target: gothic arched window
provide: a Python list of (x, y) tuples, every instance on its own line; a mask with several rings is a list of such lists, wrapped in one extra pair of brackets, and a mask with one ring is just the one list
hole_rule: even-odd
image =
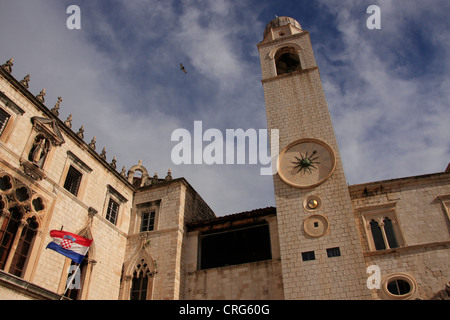
[(24, 268), (33, 242), (37, 232), (38, 228), (38, 224), (35, 217), (30, 217), (32, 218), (27, 219), (26, 223), (23, 227), (19, 240), (17, 248), (14, 255), (10, 269), (10, 273), (20, 277), (23, 275)]
[(4, 270), (7, 260), (9, 255), (17, 232), (19, 228), (21, 219), (22, 217), (22, 213), (18, 207), (14, 207), (9, 210), (9, 215), (4, 218), (2, 226), (0, 230), (0, 269)]
[(1, 230), (0, 231), (0, 269), (4, 270), (19, 277), (23, 276), (24, 269), (34, 240), (39, 226), (35, 217), (31, 217), (24, 221), (22, 211), (20, 207), (15, 206), (10, 209), (10, 215), (4, 218)]
[(137, 265), (133, 274), (131, 285), (130, 296), (130, 300), (151, 300), (153, 281), (153, 275), (150, 270), (149, 266), (143, 258)]
[(147, 295), (148, 283), (148, 276), (142, 271), (139, 272), (139, 273), (135, 271), (133, 275), (130, 300), (146, 300)]

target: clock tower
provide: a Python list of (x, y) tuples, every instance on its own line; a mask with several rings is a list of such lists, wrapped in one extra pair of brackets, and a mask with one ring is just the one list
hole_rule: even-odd
[(278, 129), (280, 150), (277, 165), (278, 173), (274, 175), (274, 183), (284, 291), (284, 299), (371, 299), (370, 291), (366, 286), (367, 275), (361, 244), (357, 230), (349, 193), (329, 112), (318, 68), (316, 64), (308, 32), (303, 30), (297, 21), (288, 17), (277, 17), (268, 24), (265, 30), (262, 42), (258, 44), (262, 70), (262, 82), (265, 98), (268, 129)]

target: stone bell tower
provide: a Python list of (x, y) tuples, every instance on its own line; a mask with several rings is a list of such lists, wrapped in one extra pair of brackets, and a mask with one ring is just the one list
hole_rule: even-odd
[(371, 299), (370, 291), (366, 286), (367, 275), (361, 246), (354, 219), (350, 197), (328, 108), (317, 65), (314, 56), (308, 32), (303, 30), (297, 21), (288, 17), (277, 17), (268, 24), (265, 30), (262, 42), (258, 44), (262, 70), (262, 82), (265, 98), (268, 129), (279, 129), (280, 152), (277, 164), (278, 173), (274, 175), (274, 185), (280, 242), (284, 295), (286, 299)]

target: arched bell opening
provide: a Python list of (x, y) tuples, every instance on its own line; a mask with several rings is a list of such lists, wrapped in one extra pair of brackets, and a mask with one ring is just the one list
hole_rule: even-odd
[(298, 52), (292, 47), (283, 47), (277, 51), (274, 58), (276, 67), (277, 75), (287, 74), (302, 69)]

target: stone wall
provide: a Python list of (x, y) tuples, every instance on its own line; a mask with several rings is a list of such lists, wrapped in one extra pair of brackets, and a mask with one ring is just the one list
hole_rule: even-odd
[[(133, 188), (105, 161), (68, 127), (25, 89), (14, 79), (2, 72), (0, 79), (0, 91), (8, 98), (8, 102), (0, 102), (0, 106), (14, 116), (9, 120), (7, 130), (3, 132), (0, 141), (0, 167), (4, 172), (26, 184), (33, 192), (42, 196), (45, 208), (42, 212), (37, 236), (32, 248), (24, 279), (51, 291), (60, 293), (64, 291), (67, 261), (65, 257), (51, 250), (45, 250), (45, 246), (52, 240), (48, 232), (53, 229), (69, 231), (74, 233), (83, 232), (94, 239), (88, 258), (93, 259), (90, 287), (82, 295), (87, 299), (117, 299), (120, 283), (120, 277), (130, 219), (130, 214), (133, 198)], [(52, 145), (41, 171), (44, 175), (44, 179), (35, 179), (26, 173), (21, 163), (28, 158), (37, 130), (33, 128), (33, 116), (52, 120), (57, 129), (49, 125), (47, 129), (54, 133), (59, 130), (64, 142), (59, 146)], [(111, 192), (110, 186), (120, 194), (124, 200), (121, 204), (116, 225), (106, 219), (106, 209)], [(64, 188), (65, 177), (71, 164), (83, 173), (78, 194), (75, 196)], [(24, 112), (16, 115), (12, 112), (11, 103), (20, 108)], [(89, 213), (90, 207), (92, 212), (97, 212), (90, 220)]]
[[(438, 173), (427, 175), (382, 181), (350, 186), (350, 190), (355, 216), (355, 220), (363, 247), (367, 266), (374, 265), (379, 267), (383, 279), (389, 276), (405, 273), (410, 276), (416, 288), (415, 298), (431, 299), (437, 291), (444, 289), (450, 278), (450, 222), (448, 214), (448, 204), (445, 200), (450, 194), (450, 173)], [(393, 212), (395, 219), (394, 223), (398, 225), (396, 236), (400, 243), (400, 247), (383, 250), (376, 250), (370, 246), (371, 233), (368, 227), (364, 225), (364, 215), (375, 215), (378, 210), (382, 216)], [(372, 291), (374, 298), (379, 299), (388, 298), (382, 289)]]
[(281, 264), (279, 260), (267, 260), (224, 267), (193, 271), (186, 274), (185, 299), (202, 300), (277, 300), (283, 299), (283, 286), (281, 272)]

